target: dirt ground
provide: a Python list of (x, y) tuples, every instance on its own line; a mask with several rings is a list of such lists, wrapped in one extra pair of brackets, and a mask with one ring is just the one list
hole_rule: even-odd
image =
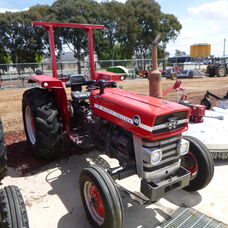
[[(5, 135), (7, 144), (9, 173), (3, 182), (4, 185), (11, 184), (18, 185), (24, 196), (29, 216), (31, 228), (46, 227), (53, 228), (90, 227), (81, 204), (80, 196), (78, 188), (78, 182), (81, 169), (90, 164), (98, 164), (106, 167), (112, 165), (113, 161), (95, 151), (80, 151), (74, 147), (67, 147), (64, 153), (55, 162), (50, 162), (38, 160), (32, 157), (24, 137), (21, 109), (21, 105), (22, 95), (25, 89), (0, 90), (0, 114), (2, 118), (6, 134)], [(206, 188), (198, 192), (188, 193), (182, 190), (168, 195), (167, 197), (152, 205), (140, 205), (130, 198), (125, 192), (121, 190), (121, 195), (124, 202), (125, 218), (124, 227), (129, 228), (144, 227), (149, 228), (156, 227), (158, 223), (168, 217), (171, 211), (181, 206), (185, 206), (192, 207), (218, 220), (228, 224), (228, 205), (226, 201), (228, 185), (227, 177), (228, 169), (228, 161), (215, 162), (215, 175), (210, 185)], [(228, 90), (228, 77), (225, 78), (212, 78), (190, 79), (182, 80), (182, 86), (186, 89), (190, 102), (199, 103), (206, 91), (209, 90), (223, 97)], [(143, 94), (148, 94), (148, 79), (125, 81), (120, 83), (125, 89), (137, 92)], [(136, 177), (131, 177), (120, 182), (121, 184), (134, 192), (139, 193), (139, 179)], [(171, 86), (175, 83), (170, 80), (162, 80), (163, 90)], [(173, 92), (164, 98), (174, 101), (176, 100), (176, 94)]]
[[(16, 131), (23, 130), (21, 108), (21, 103), (23, 92), (27, 89), (10, 89), (8, 90), (0, 90), (0, 114), (3, 120), (5, 131)], [(182, 79), (182, 87), (186, 89), (186, 92), (188, 96), (188, 100), (194, 103), (199, 103), (203, 97), (203, 96), (207, 90), (215, 93), (220, 96), (224, 96), (228, 90), (228, 77), (222, 78), (210, 78), (188, 79)], [(137, 80), (129, 80), (119, 83), (124, 89), (136, 92), (141, 94), (148, 95), (148, 81), (149, 80), (145, 79)], [(163, 90), (164, 90), (170, 87), (175, 83), (171, 80), (162, 80)], [(163, 98), (173, 101), (176, 101), (176, 92), (172, 92)]]

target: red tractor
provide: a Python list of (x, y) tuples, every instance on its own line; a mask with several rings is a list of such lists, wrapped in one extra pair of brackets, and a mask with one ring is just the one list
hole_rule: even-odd
[[(63, 146), (63, 139), (68, 138), (79, 147), (84, 148), (96, 147), (109, 156), (119, 161), (119, 167), (106, 170), (98, 166), (92, 166), (84, 169), (80, 176), (80, 188), (82, 200), (88, 219), (94, 227), (103, 227), (116, 228), (122, 227), (123, 221), (123, 208), (122, 201), (114, 180), (121, 179), (137, 174), (141, 179), (141, 192), (153, 203), (172, 191), (184, 188), (189, 191), (198, 190), (208, 185), (213, 175), (213, 160), (204, 145), (194, 137), (182, 137), (182, 133), (188, 129), (188, 123), (190, 115), (190, 108), (179, 104), (156, 98), (141, 95), (118, 88), (117, 81), (124, 79), (123, 75), (104, 71), (95, 71), (92, 33), (94, 29), (104, 29), (102, 25), (89, 25), (62, 23), (33, 22), (33, 25), (43, 26), (47, 31), (49, 35), (53, 75), (34, 75), (30, 77), (29, 82), (38, 83), (41, 88), (35, 88), (25, 91), (23, 98), (23, 118), (27, 140), (35, 156), (46, 159), (50, 159), (56, 156)], [(90, 61), (90, 78), (88, 79), (81, 75), (71, 75), (67, 81), (58, 78), (54, 40), (54, 31), (56, 27), (82, 28), (87, 32)], [(71, 100), (67, 99), (65, 87), (71, 88)]]

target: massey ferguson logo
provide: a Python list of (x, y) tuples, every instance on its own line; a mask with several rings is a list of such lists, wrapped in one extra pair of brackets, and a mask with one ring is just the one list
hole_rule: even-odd
[(168, 121), (169, 121), (168, 124), (168, 129), (171, 130), (176, 128), (177, 126), (177, 122), (178, 122), (176, 117), (171, 117), (173, 118), (169, 118)]
[(136, 114), (133, 118), (133, 123), (135, 126), (139, 126), (141, 122), (141, 118), (137, 115)]

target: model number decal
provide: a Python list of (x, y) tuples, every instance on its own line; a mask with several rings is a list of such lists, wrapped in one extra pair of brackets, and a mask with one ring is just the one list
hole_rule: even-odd
[(94, 104), (94, 107), (101, 110), (102, 111), (103, 111), (109, 114), (125, 121), (129, 123), (133, 124), (133, 120), (132, 119), (125, 116), (112, 110), (100, 105), (96, 104)]
[(97, 104), (94, 104), (94, 107), (113, 116), (114, 116), (129, 123), (133, 125), (141, 128), (147, 131), (152, 132), (153, 128), (147, 125), (142, 124), (141, 122), (141, 118), (137, 115), (134, 116), (133, 119), (130, 118), (119, 113), (105, 107)]

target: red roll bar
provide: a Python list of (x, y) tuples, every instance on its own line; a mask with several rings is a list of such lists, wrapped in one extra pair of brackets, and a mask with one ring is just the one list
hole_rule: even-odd
[(90, 61), (90, 69), (91, 79), (95, 79), (95, 71), (94, 54), (93, 35), (93, 30), (96, 29), (104, 29), (104, 26), (102, 25), (79, 24), (69, 23), (63, 23), (49, 22), (45, 22), (35, 21), (31, 23), (34, 26), (41, 26), (45, 28), (47, 30), (49, 37), (50, 51), (51, 55), (52, 69), (53, 76), (54, 78), (58, 78), (57, 69), (56, 57), (55, 52), (54, 33), (54, 28), (59, 27), (60, 27), (81, 28), (85, 30), (86, 33), (87, 31), (88, 37), (89, 59)]

